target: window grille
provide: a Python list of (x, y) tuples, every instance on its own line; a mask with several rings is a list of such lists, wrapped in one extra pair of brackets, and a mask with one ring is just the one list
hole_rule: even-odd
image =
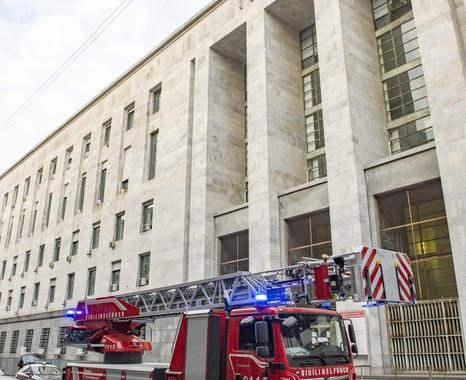
[(59, 329), (57, 343), (57, 348), (61, 348), (61, 352), (60, 352), (62, 355), (66, 353), (65, 336), (67, 333), (68, 328), (65, 326), (60, 326)]
[(0, 334), (0, 353), (4, 353), (5, 346), (7, 333), (6, 331), (2, 331)]
[(18, 344), (19, 332), (19, 330), (14, 330), (12, 334), (10, 348), (10, 354), (12, 354), (16, 353)]
[(41, 348), (45, 350), (43, 351), (47, 351), (49, 341), (50, 329), (51, 328), (42, 328), (41, 333), (39, 344), (39, 348)]
[(32, 343), (34, 330), (32, 329), (27, 329), (26, 332), (24, 340), (24, 346), (26, 350), (26, 352), (31, 352), (32, 347)]

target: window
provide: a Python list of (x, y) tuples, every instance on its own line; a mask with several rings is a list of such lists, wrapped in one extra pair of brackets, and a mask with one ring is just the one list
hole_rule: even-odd
[(234, 273), (240, 271), (249, 271), (249, 235), (247, 230), (239, 233), (220, 238), (221, 247), (220, 258), (220, 275)]
[(25, 259), (24, 263), (23, 270), (24, 273), (28, 272), (29, 268), (30, 262), (31, 251), (27, 251), (25, 254)]
[(60, 326), (59, 329), (57, 341), (57, 348), (61, 348), (60, 354), (61, 353), (63, 356), (66, 352), (65, 337), (67, 334), (67, 327), (63, 326)]
[(96, 269), (95, 267), (93, 268), (88, 269), (87, 289), (86, 294), (88, 296), (92, 296), (94, 295), (95, 287), (96, 273)]
[(2, 331), (0, 334), (0, 353), (4, 353), (5, 346), (7, 333), (6, 331)]
[(25, 288), (24, 286), (20, 288), (20, 293), (18, 307), (19, 309), (23, 308), (24, 304), (25, 296), (26, 286)]
[(379, 55), (382, 72), (383, 73), (387, 72), (414, 60), (420, 57), (419, 48), (417, 37), (416, 27), (414, 23), (414, 19), (413, 19), (393, 29), (377, 38)]
[(308, 177), (309, 181), (311, 181), (319, 178), (323, 178), (327, 176), (326, 163), (325, 154), (316, 157), (308, 160)]
[(36, 177), (36, 181), (37, 187), (42, 183), (43, 175), (43, 168), (41, 167), (42, 168), (38, 169)]
[(90, 153), (91, 143), (91, 133), (83, 138), (83, 156), (84, 158), (88, 157), (89, 153)]
[(101, 225), (100, 221), (95, 223), (94, 223), (92, 227), (92, 234), (91, 249), (95, 249), (99, 247), (100, 233)]
[(87, 177), (87, 173), (83, 173), (81, 177), (81, 181), (79, 193), (78, 204), (78, 211), (82, 211), (83, 209), (84, 204), (85, 192)]
[(304, 257), (319, 259), (325, 254), (330, 256), (332, 252), (331, 232), (329, 211), (327, 210), (295, 218), (286, 221), (288, 242), (287, 241), (288, 261), (288, 265), (294, 265)]
[(150, 145), (149, 158), (148, 179), (150, 180), (154, 178), (155, 178), (156, 168), (157, 153), (158, 131), (156, 131), (150, 134)]
[(7, 234), (5, 243), (5, 247), (9, 247), (8, 246), (11, 240), (12, 231), (13, 227), (14, 219), (14, 215), (11, 215), (7, 230)]
[(75, 277), (75, 273), (69, 273), (67, 277), (66, 299), (66, 300), (70, 300), (73, 298), (74, 284)]
[(300, 32), (301, 49), (302, 65), (303, 69), (308, 67), (318, 62), (318, 54), (316, 32), (316, 25), (314, 24), (306, 29)]
[(120, 191), (126, 191), (128, 190), (129, 180), (131, 168), (131, 163), (132, 153), (131, 146), (125, 148), (123, 154), (123, 160), (122, 175), (121, 182)]
[(50, 304), (53, 303), (55, 298), (56, 284), (56, 278), (52, 278), (53, 279), (50, 279), (49, 289), (48, 298), (48, 302), (46, 303)]
[(6, 311), (10, 311), (11, 309), (12, 302), (13, 296), (13, 291), (11, 288), (8, 292), (8, 296), (7, 300)]
[(55, 158), (51, 161), (50, 166), (50, 177), (52, 180), (55, 176), (57, 167), (57, 158)]
[(115, 228), (114, 239), (115, 241), (122, 240), (124, 236), (124, 230), (125, 216), (125, 212), (120, 212), (122, 213), (117, 214), (115, 218)]
[(31, 235), (34, 233), (35, 229), (39, 204), (38, 200), (37, 202), (36, 200), (32, 217), (30, 229), (30, 233)]
[(103, 137), (102, 142), (103, 140), (103, 146), (108, 147), (109, 147), (110, 143), (111, 127), (111, 119), (109, 120), (103, 124)]
[(306, 75), (303, 77), (304, 95), (304, 107), (305, 111), (306, 111), (320, 104), (321, 102), (321, 94), (320, 83), (319, 68)]
[(388, 79), (384, 83), (384, 88), (387, 117), (389, 121), (394, 120), (406, 115), (428, 108), (428, 103), (425, 83), (422, 66), (417, 67)]
[(411, 0), (373, 0), (372, 4), (375, 23), (376, 29), (379, 29), (388, 24), (394, 21), (402, 16), (412, 10)]
[(39, 348), (44, 349), (42, 350), (47, 351), (49, 341), (50, 329), (51, 328), (42, 328), (39, 342)]
[(14, 330), (12, 333), (11, 341), (10, 346), (10, 354), (12, 354), (16, 353), (17, 349), (19, 334), (19, 330)]
[(26, 352), (31, 352), (32, 346), (33, 336), (34, 330), (32, 329), (27, 329), (25, 335), (24, 342), (24, 346), (26, 350)]
[(4, 260), (2, 263), (1, 276), (1, 280), (4, 280), (5, 276), (7, 261), (8, 260)]
[(38, 257), (37, 266), (37, 267), (41, 267), (43, 265), (45, 249), (45, 245), (44, 244), (39, 247)]
[(8, 202), (8, 194), (9, 196), (8, 192), (4, 194), (3, 204), (3, 208), (5, 208), (7, 206)]
[(129, 130), (133, 128), (134, 124), (134, 116), (135, 106), (133, 102), (132, 104), (127, 107), (126, 110), (126, 130)]
[(151, 93), (152, 113), (154, 113), (158, 112), (160, 108), (161, 94), (162, 92), (161, 85), (159, 85), (154, 89), (153, 89)]
[(25, 219), (26, 209), (23, 209), (20, 218), (20, 220), (18, 228), (17, 237), (17, 241), (18, 241), (22, 238), (23, 234), (24, 224)]
[(69, 184), (67, 182), (64, 186), (63, 192), (62, 205), (61, 203), (60, 218), (62, 220), (64, 220), (66, 215), (66, 210), (68, 195)]
[(15, 276), (17, 268), (17, 266), (18, 256), (14, 256), (13, 261), (12, 269), (11, 271), (11, 275), (12, 277)]
[(407, 253), (411, 260), (418, 299), (429, 299), (445, 297), (457, 297), (457, 291), (448, 226), (440, 181), (436, 181), (377, 197), (379, 209), (381, 247), (388, 249)]
[(114, 261), (116, 262), (112, 262), (111, 275), (110, 287), (109, 291), (115, 291), (119, 290), (120, 280), (121, 265), (121, 261)]
[(150, 253), (146, 253), (139, 255), (139, 266), (138, 277), (138, 281), (137, 285), (139, 286), (143, 286), (148, 284), (149, 282), (150, 268)]
[(47, 199), (45, 216), (44, 217), (44, 226), (47, 227), (48, 227), (50, 218), (51, 206), (52, 203), (53, 193), (49, 193)]
[(29, 193), (30, 183), (30, 181), (31, 177), (27, 177), (29, 178), (26, 178), (23, 191), (23, 199), (25, 200)]
[(99, 186), (97, 196), (97, 202), (98, 204), (103, 203), (105, 196), (105, 190), (107, 171), (107, 163), (103, 161), (100, 175), (99, 182)]
[(68, 148), (65, 153), (65, 164), (66, 170), (70, 169), (72, 165), (72, 160), (73, 146), (72, 146)]
[(12, 200), (12, 206), (10, 207), (14, 208), (16, 204), (19, 190), (19, 185), (16, 185), (14, 189)]
[(434, 140), (432, 121), (430, 117), (426, 117), (402, 125), (398, 127), (389, 130), (390, 148), (392, 154), (398, 153), (424, 144)]
[(53, 260), (51, 261), (55, 262), (59, 261), (60, 256), (61, 244), (61, 238), (56, 238), (58, 239), (55, 239), (53, 256)]
[(38, 303), (40, 287), (40, 283), (38, 282), (34, 284), (34, 287), (32, 301), (32, 306), (36, 306)]
[[(245, 325), (240, 324), (239, 329), (239, 349), (242, 350), (252, 351), (255, 352), (257, 347), (259, 346), (256, 341), (255, 332), (256, 323), (263, 320), (257, 319), (252, 323)], [(270, 340), (269, 347), (269, 357), (273, 357), (274, 353), (273, 348), (273, 331), (271, 322), (267, 322), (268, 326), (268, 331)]]
[(78, 252), (79, 240), (79, 230), (72, 232), (72, 239), (70, 252), (70, 256), (76, 256)]
[(147, 231), (151, 229), (152, 229), (153, 209), (153, 200), (151, 200), (144, 203), (143, 202), (142, 208), (142, 212), (141, 231), (143, 232)]
[(308, 153), (312, 152), (320, 148), (325, 146), (322, 110), (319, 110), (306, 117), (305, 121), (306, 121), (307, 150)]

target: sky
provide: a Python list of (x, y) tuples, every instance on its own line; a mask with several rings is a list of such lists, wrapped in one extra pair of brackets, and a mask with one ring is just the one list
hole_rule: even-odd
[[(207, 4), (211, 0), (131, 0), (72, 0), (0, 0), (0, 173), (2, 173), (59, 126), (110, 83), (129, 68)], [(130, 4), (72, 65), (11, 122), (5, 125), (5, 121), (91, 36), (106, 18), (123, 2)]]

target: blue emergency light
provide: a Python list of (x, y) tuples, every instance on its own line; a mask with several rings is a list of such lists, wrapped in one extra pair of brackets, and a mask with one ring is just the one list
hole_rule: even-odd
[(81, 310), (70, 309), (66, 310), (66, 316), (69, 317), (74, 317), (76, 315), (82, 315), (83, 313), (83, 311)]
[(255, 297), (256, 306), (273, 306), (286, 305), (290, 303), (290, 301), (287, 293), (287, 289), (283, 287), (278, 287), (274, 288), (270, 288), (266, 289), (263, 293), (257, 293)]

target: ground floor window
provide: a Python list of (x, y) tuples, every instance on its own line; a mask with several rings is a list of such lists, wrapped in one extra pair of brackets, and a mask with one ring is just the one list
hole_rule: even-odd
[(381, 245), (384, 248), (408, 253), (412, 261), (418, 298), (423, 299), (457, 296), (457, 290), (445, 208), (440, 181), (435, 181), (377, 197), (379, 209)]
[(234, 273), (240, 271), (249, 271), (249, 236), (248, 231), (241, 232), (219, 238), (221, 247), (220, 254), (220, 275)]
[(288, 236), (288, 263), (291, 265), (296, 263), (304, 257), (319, 258), (324, 254), (331, 255), (332, 251), (330, 220), (329, 210), (322, 211), (291, 219), (286, 221)]

